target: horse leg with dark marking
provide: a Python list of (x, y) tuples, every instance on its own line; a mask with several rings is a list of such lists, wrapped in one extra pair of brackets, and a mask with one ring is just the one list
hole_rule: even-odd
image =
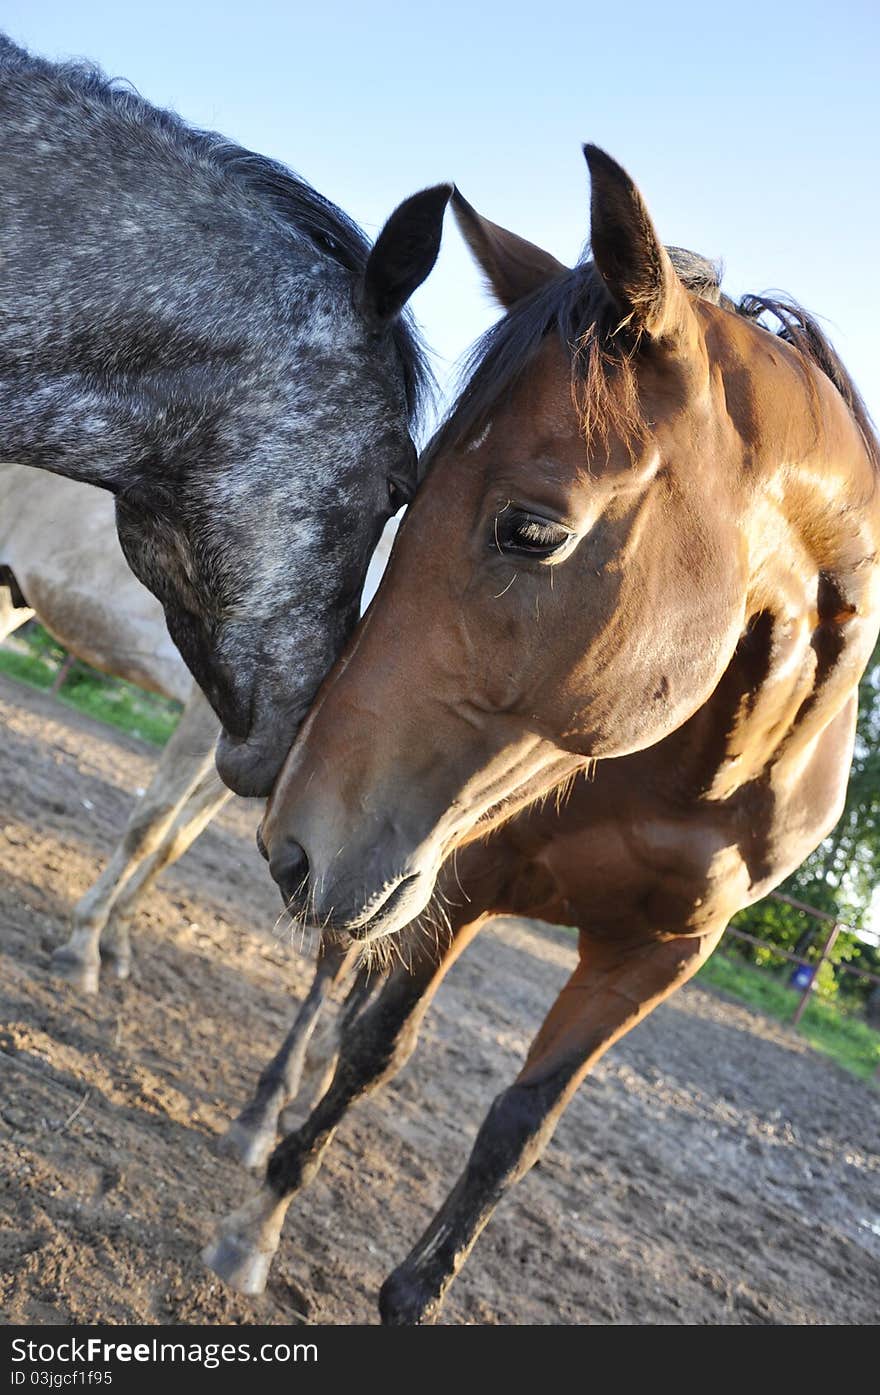
[(248, 1168), (263, 1168), (276, 1143), (281, 1112), (298, 1093), (307, 1053), (319, 1015), (334, 987), (346, 979), (353, 970), (359, 953), (358, 946), (345, 950), (334, 944), (322, 945), (312, 985), (281, 1048), (261, 1073), (253, 1099), (248, 1103), (219, 1142), (221, 1151), (233, 1154)]
[(384, 1323), (400, 1325), (434, 1321), (447, 1291), (505, 1192), (528, 1172), (541, 1155), (574, 1091), (606, 1050), (697, 971), (716, 946), (724, 926), (700, 936), (668, 938), (619, 947), (581, 938), (581, 960), (549, 1013), (514, 1084), (497, 1097), (479, 1131), (464, 1173), (417, 1245), (382, 1286), (379, 1310)]
[(291, 1094), (278, 1122), (279, 1133), (283, 1136), (294, 1131), (302, 1124), (326, 1093), (332, 1082), (342, 1042), (357, 1017), (385, 982), (385, 974), (367, 965), (362, 965), (357, 971), (348, 993), (340, 1009), (334, 1017), (319, 1024), (309, 1044), (297, 1094)]
[(215, 1240), (202, 1252), (206, 1264), (240, 1293), (256, 1294), (263, 1291), (290, 1201), (314, 1179), (338, 1126), (350, 1105), (391, 1078), (406, 1063), (414, 1049), (423, 1017), (444, 976), (485, 920), (483, 916), (461, 927), (440, 959), (426, 948), (409, 969), (399, 968), (392, 974), (374, 1002), (356, 1018), (345, 1035), (331, 1086), (301, 1128), (283, 1140), (270, 1157), (264, 1186), (256, 1196), (221, 1222)]
[(103, 873), (73, 909), (71, 938), (52, 954), (51, 971), (86, 992), (97, 992), (100, 972), (100, 939), (114, 903), (145, 860), (160, 852), (193, 790), (213, 771), (213, 754), (219, 723), (199, 690), (194, 688), (177, 726), (163, 752), (149, 788), (133, 812), (121, 840)]

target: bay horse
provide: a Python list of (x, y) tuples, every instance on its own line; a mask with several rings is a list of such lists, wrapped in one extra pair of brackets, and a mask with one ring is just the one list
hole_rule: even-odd
[(105, 488), (115, 496), (117, 530), (128, 564), (162, 603), (172, 637), (224, 727), (216, 756), (223, 781), (242, 795), (266, 795), (318, 685), (353, 627), (367, 564), (385, 521), (410, 495), (417, 479), (412, 430), (428, 379), (423, 353), (404, 306), (435, 262), (450, 185), (440, 185), (409, 198), (393, 213), (373, 246), (343, 212), (285, 168), (212, 133), (198, 131), (87, 65), (51, 63), (0, 37), (0, 460), (42, 468)]
[(275, 1148), (261, 1192), (224, 1222), (205, 1259), (234, 1286), (260, 1291), (290, 1202), (312, 1179), (348, 1105), (401, 1067), (442, 978), (490, 913), (508, 912), (579, 927), (579, 962), (539, 1031), (517, 1080), (494, 1100), (461, 1175), (427, 1231), (381, 1289), (380, 1310), (385, 1323), (430, 1322), (499, 1200), (540, 1157), (567, 1102), (604, 1052), (705, 964), (733, 913), (768, 893), (829, 832), (841, 812), (853, 745), (857, 687), (880, 626), (878, 446), (855, 388), (815, 321), (795, 305), (755, 298), (714, 304), (686, 289), (630, 176), (606, 154), (590, 145), (592, 258), (572, 270), (454, 200), (463, 233), (507, 313), (480, 345), (468, 383), (429, 451), (426, 477), (400, 532), (378, 596), (319, 694), (270, 798), (261, 838), (286, 902), (340, 945), (358, 943), (374, 956), (396, 940), (404, 960), (345, 1036), (333, 1082), (304, 1125)]

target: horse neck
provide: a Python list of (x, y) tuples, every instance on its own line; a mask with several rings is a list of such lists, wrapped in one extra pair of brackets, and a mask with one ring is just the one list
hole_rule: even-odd
[[(203, 394), (189, 401), (186, 426), (179, 418), (175, 428), (163, 429), (173, 402), (169, 392), (141, 391), (142, 383), (122, 375), (102, 382), (91, 380), (85, 373), (67, 372), (5, 376), (0, 383), (0, 463), (31, 467), (118, 493), (131, 485), (175, 480), (186, 466), (186, 454), (178, 449), (181, 439), (212, 415), (211, 395)], [(223, 392), (214, 393), (219, 407), (226, 400)]]

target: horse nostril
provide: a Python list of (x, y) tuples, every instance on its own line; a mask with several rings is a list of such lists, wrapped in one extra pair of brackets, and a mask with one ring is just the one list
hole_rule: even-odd
[(308, 859), (302, 847), (293, 840), (289, 840), (273, 853), (270, 860), (270, 872), (280, 889), (285, 905), (302, 900), (307, 882), (309, 869)]
[(262, 831), (262, 825), (259, 825), (256, 831), (256, 845), (261, 855), (265, 860), (269, 861), (269, 854), (264, 841)]

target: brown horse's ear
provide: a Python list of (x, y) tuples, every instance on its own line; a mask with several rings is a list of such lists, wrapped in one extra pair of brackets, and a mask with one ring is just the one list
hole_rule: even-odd
[(486, 277), (491, 291), (502, 306), (508, 308), (551, 280), (567, 272), (567, 268), (548, 252), (482, 217), (455, 188), (452, 197), (452, 208), (464, 238)]
[(441, 184), (422, 191), (405, 200), (391, 215), (381, 231), (367, 261), (361, 293), (361, 303), (366, 313), (381, 323), (389, 323), (397, 317), (408, 299), (431, 271), (439, 253), (444, 213), (453, 191), (452, 184)]
[(583, 147), (591, 176), (591, 247), (595, 264), (624, 319), (631, 327), (654, 338), (664, 338), (677, 333), (691, 313), (687, 297), (666, 250), (658, 237), (640, 192), (624, 169), (599, 148), (588, 144)]

